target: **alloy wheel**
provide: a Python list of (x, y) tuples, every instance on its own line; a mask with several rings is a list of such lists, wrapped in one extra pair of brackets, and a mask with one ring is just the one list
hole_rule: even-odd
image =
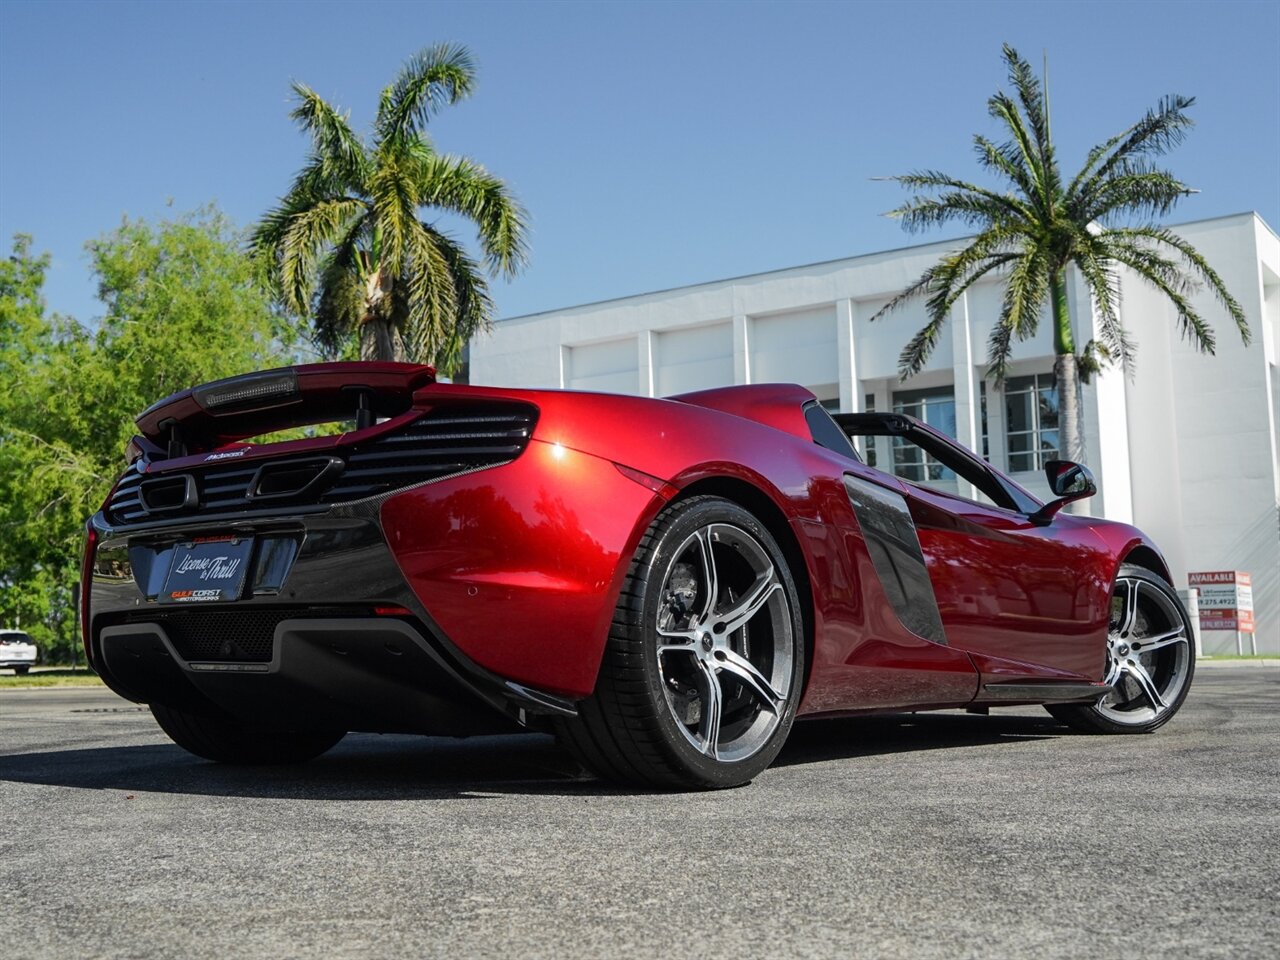
[(1175, 706), (1191, 674), (1192, 651), (1185, 618), (1174, 599), (1165, 591), (1145, 579), (1121, 575), (1117, 580), (1113, 594), (1111, 617), (1107, 646), (1107, 670), (1105, 682), (1114, 688), (1095, 705), (1099, 714), (1116, 723), (1145, 726), (1158, 720)]
[(743, 761), (763, 749), (781, 722), (790, 693), (794, 654), (793, 617), (779, 571), (761, 543), (747, 531), (729, 523), (710, 523), (696, 529), (676, 550), (664, 576), (654, 649), (667, 707), (687, 741), (708, 759), (726, 762)]

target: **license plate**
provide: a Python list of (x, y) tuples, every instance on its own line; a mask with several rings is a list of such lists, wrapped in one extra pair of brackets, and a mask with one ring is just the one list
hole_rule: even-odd
[(237, 600), (240, 595), (245, 581), (254, 541), (251, 537), (206, 539), (176, 544), (164, 586), (157, 599), (161, 603), (193, 603)]

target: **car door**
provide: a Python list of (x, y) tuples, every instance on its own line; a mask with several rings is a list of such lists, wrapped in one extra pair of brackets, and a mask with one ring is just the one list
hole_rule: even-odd
[(945, 443), (948, 466), (994, 502), (986, 503), (918, 483), (903, 481), (949, 645), (975, 654), (1016, 661), (1095, 680), (1101, 678), (1109, 604), (1109, 553), (1087, 526), (1064, 514), (1047, 523), (1033, 521), (1027, 509), (1019, 509), (1009, 497), (1010, 489), (982, 460), (936, 433), (927, 439), (933, 444)]

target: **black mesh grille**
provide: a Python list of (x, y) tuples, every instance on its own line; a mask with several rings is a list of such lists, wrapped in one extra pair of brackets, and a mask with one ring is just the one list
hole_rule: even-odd
[[(361, 499), (441, 477), (511, 462), (526, 449), (536, 420), (536, 409), (524, 403), (468, 403), (441, 406), (398, 431), (370, 442), (333, 450), (332, 455), (341, 459), (341, 470), (332, 470), (295, 496), (276, 494), (258, 501), (251, 496), (255, 476), (264, 465), (281, 470), (296, 462), (300, 488), (311, 470), (320, 472), (315, 454), (246, 463), (236, 460), (188, 471), (196, 477), (198, 505), (165, 511), (156, 517), (177, 517), (289, 505), (341, 503)], [(121, 479), (105, 511), (115, 523), (133, 523), (149, 517), (140, 488), (144, 475), (131, 471)]]
[(151, 610), (128, 615), (120, 623), (154, 623), (162, 627), (180, 656), (188, 662), (268, 663), (272, 660), (274, 633), (279, 623), (291, 619), (324, 619), (369, 616), (370, 610), (364, 607), (273, 607), (257, 609), (184, 610)]

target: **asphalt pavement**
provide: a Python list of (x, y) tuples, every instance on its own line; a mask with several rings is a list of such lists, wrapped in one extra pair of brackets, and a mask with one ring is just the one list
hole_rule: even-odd
[(1280, 952), (1280, 667), (1202, 668), (1181, 715), (1150, 737), (1072, 735), (1037, 708), (1016, 708), (982, 717), (955, 713), (800, 723), (776, 765), (746, 788), (716, 793), (664, 794), (618, 790), (586, 777), (548, 738), (536, 736), (460, 740), (354, 735), (311, 765), (273, 770), (230, 769), (196, 760), (168, 742), (145, 711), (98, 689), (0, 690), (0, 860), (3, 958), (472, 957), (1174, 957), (1273, 958)]

